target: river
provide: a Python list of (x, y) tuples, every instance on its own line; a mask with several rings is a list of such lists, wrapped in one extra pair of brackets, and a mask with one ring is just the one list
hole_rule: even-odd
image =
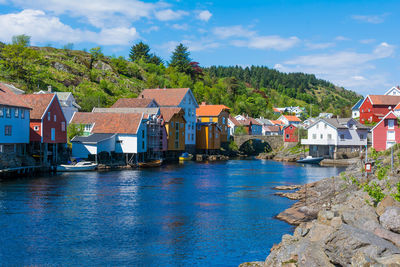
[(52, 176), (0, 181), (0, 265), (93, 265), (112, 266), (119, 265), (142, 266), (234, 266), (247, 261), (264, 260), (273, 244), (279, 243), (283, 234), (292, 232), (293, 227), (273, 217), (290, 206), (294, 201), (273, 195), (272, 187), (279, 185), (302, 184), (338, 174), (344, 168), (334, 167), (304, 166), (293, 164), (262, 160), (232, 160), (224, 162), (204, 163), (189, 162), (179, 165), (167, 165), (158, 169), (79, 173), (68, 173)]

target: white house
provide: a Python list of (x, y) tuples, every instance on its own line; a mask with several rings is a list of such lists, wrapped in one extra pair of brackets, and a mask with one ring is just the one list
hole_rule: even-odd
[(338, 158), (343, 157), (343, 154), (350, 155), (350, 153), (359, 152), (367, 145), (367, 137), (369, 128), (351, 118), (340, 118), (325, 119), (321, 118), (307, 128), (308, 132), (308, 139), (301, 139), (301, 145), (309, 145), (309, 152), (311, 156), (323, 156), (329, 158)]
[[(130, 162), (144, 161), (147, 150), (147, 130), (146, 121), (143, 114), (133, 113), (90, 113), (76, 112), (72, 119), (71, 124), (77, 124), (84, 125), (86, 133), (85, 136), (73, 139), (72, 146), (73, 157), (82, 157), (99, 153), (104, 151), (109, 153), (113, 152), (126, 155)], [(110, 134), (100, 136), (95, 134)]]
[(395, 86), (391, 88), (383, 95), (392, 95), (396, 96), (400, 95), (400, 88), (399, 86)]
[(185, 112), (184, 117), (186, 121), (186, 129), (185, 144), (186, 150), (193, 152), (195, 151), (196, 141), (196, 110), (199, 106), (190, 88), (176, 88), (172, 89), (144, 89), (138, 98), (142, 98), (153, 99), (157, 102), (160, 107), (181, 107)]
[(352, 108), (352, 118), (359, 118), (360, 116), (360, 108), (361, 104), (365, 101), (364, 100), (363, 98), (359, 100)]

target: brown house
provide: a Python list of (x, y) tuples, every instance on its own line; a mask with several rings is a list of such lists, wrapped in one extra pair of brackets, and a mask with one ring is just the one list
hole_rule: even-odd
[(228, 118), (230, 113), (229, 112), (230, 108), (224, 105), (208, 105), (204, 102), (203, 102), (196, 111), (198, 120), (200, 122), (215, 122), (220, 129), (221, 131), (220, 141), (223, 143), (228, 141)]
[(212, 122), (198, 122), (196, 128), (196, 149), (205, 152), (209, 152), (215, 150), (219, 150), (221, 147), (221, 130), (217, 124), (218, 123)]
[(161, 107), (160, 110), (162, 118), (164, 119), (165, 127), (167, 134), (167, 153), (170, 155), (176, 156), (179, 152), (183, 152), (185, 149), (185, 131), (186, 121), (184, 117), (184, 109), (177, 107)]

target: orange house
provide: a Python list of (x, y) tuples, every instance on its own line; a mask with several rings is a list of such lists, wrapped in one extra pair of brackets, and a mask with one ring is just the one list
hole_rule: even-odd
[(196, 149), (199, 150), (208, 151), (213, 150), (217, 150), (221, 148), (221, 130), (215, 122), (198, 122), (196, 128)]
[(222, 143), (227, 142), (228, 140), (228, 122), (229, 112), (230, 108), (224, 105), (207, 105), (204, 101), (196, 110), (197, 117), (199, 122), (212, 122), (217, 123), (217, 125), (220, 129), (221, 130), (221, 134), (220, 138)]

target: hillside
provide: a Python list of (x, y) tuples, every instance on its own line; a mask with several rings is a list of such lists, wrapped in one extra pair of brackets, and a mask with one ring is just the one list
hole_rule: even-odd
[(119, 97), (135, 97), (145, 88), (154, 88), (191, 87), (199, 103), (203, 101), (215, 104), (224, 104), (232, 108), (232, 113), (247, 113), (252, 116), (272, 116), (272, 107), (301, 105), (309, 110), (312, 103), (313, 116), (322, 111), (332, 112), (341, 116), (349, 115), (350, 107), (361, 97), (354, 92), (339, 88), (328, 82), (318, 79), (313, 75), (299, 73), (287, 74), (264, 67), (253, 67), (244, 69), (239, 67), (214, 67), (199, 69), (195, 62), (192, 66), (194, 71), (188, 74), (171, 67), (165, 67), (162, 63), (158, 65), (140, 60), (132, 62), (122, 58), (104, 56), (99, 48), (91, 49), (90, 53), (83, 51), (45, 47), (25, 47), (21, 45), (8, 45), (0, 43), (0, 80), (11, 83), (24, 90), (31, 92), (46, 89), (50, 84), (55, 91), (72, 91), (84, 111), (89, 111), (95, 106), (106, 107), (112, 105)]

